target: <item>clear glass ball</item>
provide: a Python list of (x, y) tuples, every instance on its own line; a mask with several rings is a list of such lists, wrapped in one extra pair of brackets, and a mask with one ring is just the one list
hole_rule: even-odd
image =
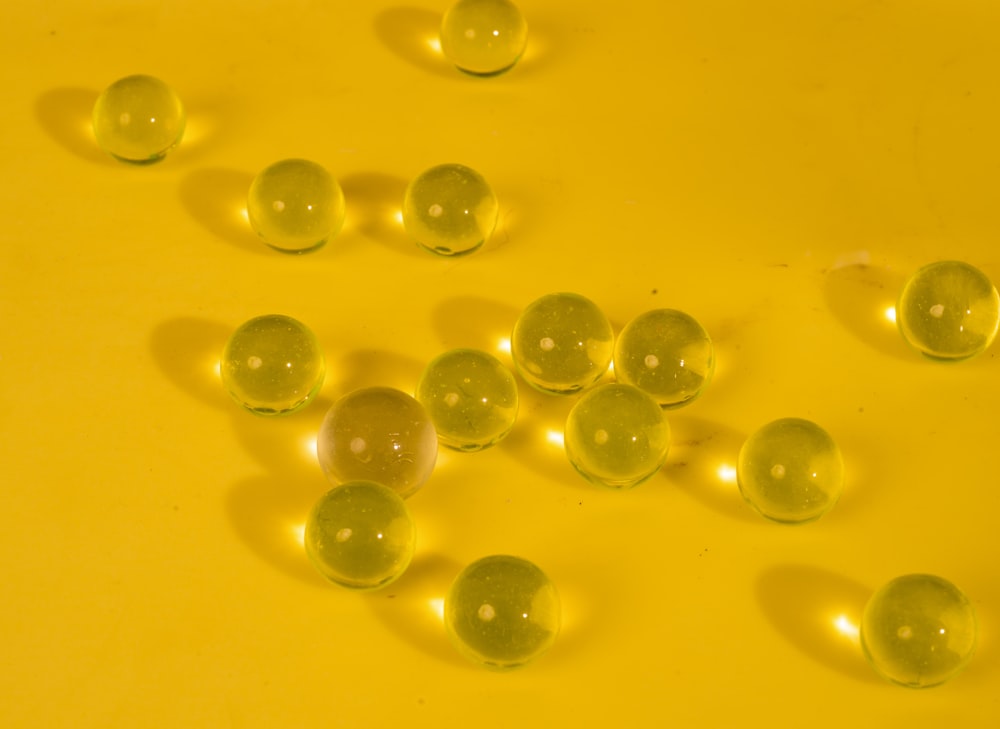
[(875, 670), (888, 680), (907, 687), (922, 688), (938, 685), (954, 677), (969, 663), (975, 651), (978, 638), (978, 622), (974, 606), (961, 590), (945, 579), (928, 574), (912, 574), (896, 578), (884, 586), (871, 597), (863, 613), (860, 635), (863, 652)]
[(496, 196), (487, 182), (478, 172), (460, 164), (443, 164), (426, 170), (412, 180), (405, 191), (402, 212), (405, 231), (423, 248), (438, 255), (451, 256), (468, 254), (479, 248), (492, 233), (496, 225), (499, 208)]
[(340, 398), (330, 409), (322, 422), (317, 443), (318, 458), (322, 469), (332, 484), (357, 480), (372, 481), (388, 486), (405, 499), (416, 492), (429, 478), (436, 462), (438, 442), (433, 422), (424, 407), (415, 399), (402, 391), (386, 387), (371, 387), (354, 391)]
[(325, 360), (318, 341), (312, 331), (299, 321), (285, 315), (265, 315), (249, 320), (236, 329), (226, 343), (220, 363), (220, 375), (224, 386), (236, 402), (257, 415), (285, 415), (299, 410), (312, 400), (323, 384), (325, 372)]
[(528, 31), (527, 23), (519, 8), (508, 0), (458, 0), (444, 15), (440, 31), (441, 48), (446, 58), (462, 71), (475, 75), (489, 76), (503, 73), (515, 65), (522, 55), (527, 45)]
[(444, 621), (447, 633), (459, 652), (474, 662), (495, 670), (508, 670), (524, 665), (547, 651), (555, 641), (561, 624), (561, 604), (555, 585), (535, 564), (518, 557), (497, 555), (483, 558), (467, 566), (454, 580), (446, 596), (444, 606)]
[(135, 164), (146, 164), (159, 161), (180, 142), (185, 129), (186, 117), (182, 102), (173, 89), (160, 79), (146, 75), (131, 75), (114, 82), (100, 94), (93, 109), (92, 122), (96, 141), (101, 148), (119, 160)]
[(511, 338), (511, 353), (518, 372), (532, 386), (542, 391), (557, 394), (569, 394), (578, 392), (595, 383), (607, 372), (612, 359), (614, 343), (612, 327), (604, 313), (589, 299), (574, 293), (554, 293), (542, 297), (527, 306), (516, 321)]
[(247, 204), (248, 219), (253, 229), (266, 244), (278, 251), (296, 254), (309, 252), (318, 249), (341, 230), (346, 214), (344, 195), (338, 182), (325, 168), (312, 161), (300, 159), (287, 159), (275, 163), (262, 170), (254, 179), (249, 190)]
[(817, 519), (831, 509), (841, 494), (844, 478), (844, 467), (840, 450), (829, 434), (814, 422), (796, 418), (786, 418), (771, 422), (759, 429), (746, 440), (740, 451), (737, 469), (738, 484), (743, 497), (766, 518), (783, 523), (803, 523)]
[(402, 498), (388, 487), (373, 482), (355, 481), (335, 487), (318, 500), (311, 510), (305, 526), (304, 543), (307, 555), (318, 571), (331, 581), (346, 587), (363, 590), (383, 587), (401, 576), (410, 563), (415, 550), (416, 536), (415, 524)]
[(960, 261), (941, 261), (924, 266), (911, 276), (902, 289), (896, 308), (896, 321), (902, 335), (907, 342), (927, 357), (935, 360), (958, 361), (970, 358), (986, 350), (995, 338), (1000, 322), (1000, 296), (988, 277), (973, 266)]
[(583, 394), (568, 415), (564, 435), (564, 445), (569, 460), (579, 473), (592, 483), (613, 488), (631, 488), (646, 480), (658, 471), (666, 460), (670, 444), (670, 428), (664, 412), (653, 397), (634, 386), (618, 383), (610, 383), (593, 388)]
[(518, 408), (518, 393), (514, 375), (493, 355), (475, 349), (455, 349), (442, 354), (427, 365), (419, 381), (415, 398), (424, 406), (434, 423), (439, 441), (445, 446), (464, 451), (476, 451), (494, 445), (509, 433), (515, 422)]
[(664, 408), (675, 408), (688, 404), (702, 393), (711, 379), (715, 365), (713, 344), (708, 334), (698, 321), (686, 313), (671, 309), (660, 309), (645, 312), (628, 323), (620, 333), (615, 344), (614, 371), (618, 381), (636, 386), (653, 396)]

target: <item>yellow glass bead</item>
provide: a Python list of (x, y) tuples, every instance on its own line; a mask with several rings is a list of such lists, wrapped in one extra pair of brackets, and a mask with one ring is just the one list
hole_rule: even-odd
[(304, 542), (307, 555), (320, 573), (333, 582), (354, 589), (375, 589), (389, 584), (402, 575), (410, 563), (415, 549), (416, 535), (415, 524), (402, 498), (388, 487), (373, 482), (355, 481), (340, 485), (329, 491), (313, 507), (305, 525)]
[(220, 374), (223, 384), (233, 399), (257, 415), (283, 415), (297, 411), (311, 401), (321, 388), (325, 373), (325, 361), (319, 343), (312, 331), (298, 320), (282, 315), (266, 315), (249, 320), (236, 329), (226, 343), (220, 364)]
[(185, 128), (186, 116), (182, 102), (175, 92), (160, 79), (146, 75), (133, 75), (118, 80), (102, 92), (93, 109), (92, 120), (95, 137), (100, 147), (119, 160), (135, 164), (146, 164), (159, 161), (181, 140)]
[(483, 558), (467, 566), (454, 580), (446, 596), (444, 606), (444, 620), (447, 633), (459, 652), (474, 662), (495, 670), (508, 670), (524, 665), (547, 651), (555, 641), (561, 624), (560, 599), (554, 584), (536, 565), (522, 558), (504, 555), (497, 555)]
[(457, 68), (470, 74), (487, 76), (499, 74), (513, 67), (521, 57), (527, 45), (528, 30), (526, 20), (518, 7), (508, 0), (459, 0), (444, 14), (440, 32), (441, 51)]
[(952, 678), (965, 668), (974, 654), (978, 638), (978, 621), (973, 604), (956, 586), (940, 577), (924, 574), (912, 574), (896, 578), (884, 586), (871, 597), (864, 611), (860, 629), (861, 644), (866, 657), (875, 670), (888, 680), (907, 687), (922, 688), (938, 685)]
[(278, 251), (297, 254), (317, 250), (341, 230), (346, 214), (344, 195), (338, 182), (326, 169), (316, 163), (301, 159), (287, 159), (272, 164), (259, 173), (253, 181), (248, 194), (247, 211), (250, 224), (264, 242)]

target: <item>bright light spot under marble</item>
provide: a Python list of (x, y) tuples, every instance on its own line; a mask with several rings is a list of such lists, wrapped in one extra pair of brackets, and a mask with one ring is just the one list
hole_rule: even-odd
[(500, 339), (497, 345), (497, 349), (510, 355), (511, 351), (511, 342), (509, 337), (505, 337)]
[(304, 547), (305, 523), (301, 524), (296, 524), (291, 527), (291, 531), (294, 539), (298, 544)]
[(436, 53), (441, 54), (442, 52), (440, 40), (438, 37), (433, 37), (426, 40), (427, 45)]
[(437, 618), (443, 622), (444, 618), (444, 598), (432, 598), (427, 602), (430, 609)]
[(546, 432), (546, 440), (552, 444), (560, 447), (564, 447), (564, 435), (561, 431), (550, 430)]
[(890, 306), (885, 310), (884, 315), (887, 320), (893, 323), (896, 323), (896, 311), (894, 306)]
[(848, 616), (842, 614), (836, 617), (833, 622), (835, 629), (844, 636), (856, 642), (859, 640), (860, 630), (858, 626), (852, 622)]
[(735, 483), (737, 479), (737, 473), (736, 468), (727, 464), (721, 464), (716, 472), (721, 481), (728, 483)]
[(303, 450), (310, 460), (311, 462), (318, 463), (318, 436), (310, 434), (301, 439)]

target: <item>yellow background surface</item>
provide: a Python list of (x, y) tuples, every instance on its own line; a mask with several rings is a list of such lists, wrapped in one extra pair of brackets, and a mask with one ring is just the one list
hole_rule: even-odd
[[(0, 550), (0, 723), (3, 727), (728, 726), (997, 726), (1000, 719), (997, 442), (998, 348), (955, 367), (928, 362), (907, 347), (885, 315), (910, 272), (938, 258), (961, 258), (1000, 280), (996, 181), (1000, 166), (1000, 8), (984, 0), (521, 1), (531, 30), (528, 53), (510, 73), (489, 80), (460, 75), (431, 48), (446, 2), (236, 1), (13, 1), (0, 9), (0, 315)], [(682, 309), (702, 321), (716, 343), (717, 374), (703, 398), (670, 414), (674, 442), (663, 472), (630, 492), (610, 492), (584, 482), (549, 438), (574, 401), (522, 389), (519, 420), (507, 441), (479, 454), (442, 453), (430, 482), (408, 501), (420, 531), (417, 555), (408, 573), (384, 591), (359, 595), (324, 582), (304, 558), (296, 533), (311, 503), (328, 487), (309, 447), (328, 406), (360, 385), (390, 385), (412, 392), (424, 364), (451, 346), (497, 350), (523, 305), (563, 289), (591, 297), (619, 329), (635, 315), (659, 306)], [(958, 584), (976, 604), (982, 626), (979, 651), (964, 675), (939, 688), (915, 692), (884, 682), (869, 669), (849, 628), (875, 588), (906, 572), (934, 572)], [(564, 602), (564, 629), (550, 652), (523, 670), (497, 675), (466, 662), (449, 644), (434, 608), (460, 567), (491, 552), (531, 558), (555, 580)], [(761, 424), (786, 415), (813, 419), (834, 435), (844, 454), (848, 480), (839, 505), (817, 523), (797, 528), (767, 523), (748, 506), (727, 474), (744, 439)], [(288, 313), (314, 328), (328, 357), (327, 381), (316, 403), (285, 419), (260, 419), (235, 406), (218, 382), (215, 366), (228, 333), (247, 318), (266, 313)], [(260, 244), (241, 215), (253, 174), (284, 157), (306, 157), (327, 166), (343, 184), (349, 213), (343, 233), (314, 255), (284, 256)], [(500, 225), (483, 250), (455, 261), (427, 255), (406, 238), (394, 217), (408, 179), (442, 161), (469, 164), (491, 181), (501, 202)], [(170, 82), (186, 103), (190, 122), (183, 144), (160, 164), (140, 168), (116, 163), (94, 145), (88, 115), (101, 88), (131, 73), (150, 73)]]

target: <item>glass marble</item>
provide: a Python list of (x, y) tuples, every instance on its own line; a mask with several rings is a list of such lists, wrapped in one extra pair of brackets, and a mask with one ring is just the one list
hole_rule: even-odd
[(226, 343), (220, 365), (220, 374), (224, 387), (236, 401), (252, 412), (261, 415), (283, 415), (299, 410), (312, 400), (321, 388), (325, 373), (325, 360), (318, 341), (312, 331), (299, 321), (285, 315), (265, 315), (249, 320), (236, 329)]
[(93, 129), (97, 143), (104, 150), (121, 161), (137, 164), (146, 164), (159, 161), (181, 141), (185, 129), (186, 117), (182, 102), (175, 92), (163, 81), (154, 77), (140, 74), (125, 77), (113, 83), (100, 94), (93, 109), (92, 118)]
[(554, 293), (539, 298), (524, 309), (515, 324), (511, 338), (511, 352), (517, 370), (528, 383), (539, 390), (555, 394), (569, 394), (578, 392), (595, 383), (607, 372), (613, 356), (613, 330), (606, 316), (591, 300), (574, 293)]
[(317, 443), (318, 459), (323, 470), (330, 482), (339, 483), (355, 480), (373, 481), (391, 488), (405, 499), (416, 492), (429, 478), (436, 462), (438, 442), (434, 425), (425, 408), (413, 397), (397, 389), (385, 387), (371, 387), (354, 391), (342, 397), (330, 408), (321, 425)]
[(435, 426), (440, 443), (451, 448), (466, 451), (476, 451), (494, 445), (507, 435), (515, 423), (518, 406), (518, 393), (514, 375), (497, 358), (487, 352), (471, 349), (455, 349), (442, 354), (429, 363), (418, 382), (416, 398), (427, 410)]
[(526, 20), (518, 7), (508, 0), (459, 0), (443, 16), (440, 32), (441, 49), (446, 58), (462, 71), (475, 75), (489, 76), (499, 74), (512, 68), (521, 57), (527, 45), (528, 31)]
[(305, 253), (318, 249), (341, 230), (346, 214), (344, 195), (338, 182), (324, 167), (312, 161), (301, 159), (287, 159), (275, 163), (262, 170), (251, 183), (247, 203), (248, 218), (252, 228), (266, 244), (278, 251), (296, 254)]
[(665, 408), (675, 408), (688, 404), (702, 393), (711, 379), (715, 366), (714, 349), (709, 335), (696, 319), (683, 312), (671, 309), (661, 309), (645, 312), (628, 323), (620, 333), (616, 341), (614, 355), (614, 370), (617, 381), (638, 387), (651, 395)]
[(363, 590), (383, 587), (400, 577), (411, 562), (416, 542), (415, 524), (402, 498), (393, 490), (374, 482), (354, 481), (333, 488), (313, 506), (305, 525), (304, 542), (306, 553), (318, 571), (331, 581), (346, 587)]
[(556, 639), (561, 623), (560, 599), (554, 584), (535, 564), (519, 557), (495, 555), (482, 558), (466, 567), (453, 581), (444, 601), (444, 621), (447, 634), (459, 652), (474, 662), (495, 670), (508, 670), (524, 665), (549, 649)]
[(499, 206), (496, 196), (487, 182), (478, 172), (460, 164), (443, 164), (426, 170), (412, 180), (405, 191), (402, 212), (403, 223), (406, 231), (419, 245), (430, 252), (444, 256), (454, 256), (468, 254), (479, 248), (492, 233), (497, 222)]
[(957, 261), (941, 261), (924, 266), (911, 276), (902, 289), (896, 308), (896, 321), (903, 338), (912, 346), (930, 359), (945, 361), (958, 361), (967, 359), (984, 352), (994, 340), (1000, 323), (1000, 301), (997, 290), (986, 275), (969, 264)]
[(871, 597), (864, 610), (860, 630), (861, 643), (864, 654), (877, 673), (892, 682), (912, 688), (924, 688), (938, 685), (954, 677), (969, 663), (975, 651), (978, 637), (978, 622), (974, 606), (961, 590), (945, 579), (927, 574), (910, 574), (893, 579)]
[(835, 504), (841, 494), (844, 478), (844, 467), (840, 450), (829, 434), (810, 420), (786, 418), (771, 422), (759, 429), (746, 440), (740, 451), (737, 468), (737, 479), (742, 496), (763, 516), (780, 523), (805, 523), (819, 518)]
[(610, 382), (583, 393), (568, 415), (564, 435), (564, 447), (570, 461), (579, 473), (592, 483), (613, 488), (630, 488), (646, 480), (658, 471), (666, 459), (670, 444), (670, 428), (664, 412), (654, 398), (647, 393), (631, 385)]

